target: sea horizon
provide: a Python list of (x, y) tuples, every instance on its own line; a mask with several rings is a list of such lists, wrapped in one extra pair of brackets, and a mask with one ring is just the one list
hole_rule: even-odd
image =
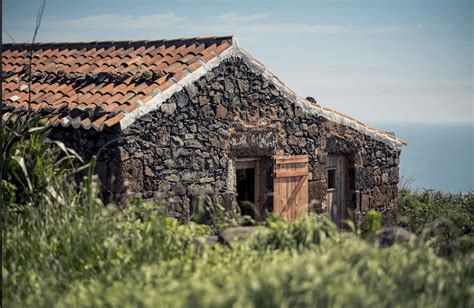
[(453, 122), (439, 123), (421, 122), (417, 123), (411, 122), (404, 123), (398, 122), (374, 122), (374, 127), (393, 132), (399, 137), (406, 141), (407, 145), (402, 147), (400, 161), (400, 186), (406, 186), (414, 191), (437, 190), (449, 193), (474, 192), (474, 122)]

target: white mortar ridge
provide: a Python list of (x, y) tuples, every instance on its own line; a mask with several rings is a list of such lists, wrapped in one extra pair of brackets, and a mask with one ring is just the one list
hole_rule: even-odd
[(195, 71), (187, 75), (182, 79), (164, 91), (159, 93), (147, 102), (145, 103), (138, 101), (140, 106), (131, 112), (126, 114), (120, 122), (120, 126), (123, 131), (138, 119), (144, 115), (157, 109), (174, 94), (182, 90), (184, 87), (193, 83), (220, 64), (224, 60), (233, 57), (237, 57), (243, 60), (246, 65), (255, 72), (262, 74), (268, 80), (278, 89), (285, 98), (301, 107), (305, 112), (323, 117), (328, 120), (351, 128), (399, 150), (406, 142), (385, 132), (378, 131), (344, 115), (338, 114), (334, 111), (312, 103), (297, 94), (272, 73), (260, 62), (253, 57), (246, 51), (238, 46), (237, 38), (233, 38), (231, 46), (207, 62), (203, 62), (203, 65)]
[(181, 91), (184, 87), (193, 83), (217, 66), (224, 60), (232, 56), (237, 48), (236, 46), (232, 45), (231, 46), (207, 62), (203, 62), (203, 65), (193, 72), (188, 74), (182, 79), (164, 91), (159, 93), (151, 99), (145, 103), (138, 101), (142, 105), (131, 112), (126, 114), (120, 122), (121, 130), (125, 129), (133, 123), (137, 119), (150, 112), (158, 109), (162, 103), (171, 97), (175, 93)]

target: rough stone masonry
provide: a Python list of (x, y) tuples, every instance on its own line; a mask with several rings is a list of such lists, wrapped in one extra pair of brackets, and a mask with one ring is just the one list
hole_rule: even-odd
[[(122, 201), (134, 196), (149, 199), (163, 200), (176, 215), (185, 221), (189, 218), (189, 204), (197, 195), (208, 194), (217, 202), (228, 208), (235, 206), (235, 157), (270, 157), (275, 154), (296, 155), (309, 154), (309, 195), (311, 212), (324, 213), (327, 209), (327, 190), (326, 167), (329, 155), (342, 154), (348, 157), (352, 183), (350, 215), (355, 216), (370, 209), (385, 210), (391, 207), (396, 196), (399, 179), (399, 150), (348, 127), (306, 112), (296, 104), (286, 99), (276, 87), (262, 75), (251, 70), (240, 58), (233, 57), (225, 60), (198, 80), (173, 95), (156, 110), (138, 119), (123, 131), (118, 128), (105, 131), (100, 133), (78, 129), (57, 127), (53, 132), (56, 138), (64, 140), (88, 159), (107, 143), (107, 150), (102, 150), (98, 158), (97, 172), (103, 184), (104, 197)], [(265, 202), (271, 204), (271, 196)]]

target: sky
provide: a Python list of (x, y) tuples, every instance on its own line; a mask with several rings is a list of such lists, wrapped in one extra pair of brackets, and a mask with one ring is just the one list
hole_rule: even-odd
[[(473, 98), (474, 76), (473, 32), (474, 0), (358, 0), (348, 1), (326, 0), (322, 1), (298, 0), (287, 1), (277, 0), (202, 0), (198, 1), (170, 0), (163, 1), (129, 0), (48, 0), (37, 39), (41, 42), (156, 39), (207, 36), (233, 35), (237, 37), (240, 46), (249, 52), (301, 96), (312, 96), (321, 104), (350, 115), (368, 123), (433, 123), (474, 122)], [(31, 41), (40, 0), (3, 0), (2, 43), (12, 42), (10, 36), (17, 42)]]

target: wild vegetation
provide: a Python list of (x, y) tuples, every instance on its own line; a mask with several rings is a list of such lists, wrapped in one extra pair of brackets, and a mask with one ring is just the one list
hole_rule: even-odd
[(444, 255), (454, 253), (461, 251), (466, 252), (472, 249), (473, 244), (474, 224), (474, 195), (471, 193), (454, 195), (445, 193), (427, 190), (420, 193), (413, 193), (406, 189), (403, 189), (399, 192), (398, 205), (395, 216), (396, 216), (397, 224), (402, 226), (426, 239), (431, 240), (431, 246), (440, 254)]
[[(406, 190), (401, 190), (394, 221), (417, 235), (410, 240), (383, 247), (378, 244), (377, 235), (382, 224), (377, 213), (369, 213), (364, 231), (340, 232), (330, 221), (312, 216), (292, 223), (272, 219), (262, 225), (262, 230), (247, 240), (233, 242), (229, 245), (210, 244), (208, 238), (215, 230), (194, 222), (184, 224), (167, 217), (160, 204), (136, 201), (124, 211), (111, 204), (103, 204), (99, 196), (99, 184), (93, 174), (94, 161), (84, 164), (74, 151), (48, 139), (48, 129), (35, 116), (26, 124), (11, 120), (1, 132), (3, 155), (3, 197), (4, 201), (2, 254), (3, 302), (4, 307), (29, 306), (145, 306), (149, 307), (226, 306), (272, 307), (307, 306), (357, 307), (361, 306), (440, 307), (474, 307), (474, 256), (472, 247), (474, 212), (474, 195), (448, 195), (436, 192), (413, 193)], [(226, 223), (225, 216), (213, 212), (221, 225)]]

